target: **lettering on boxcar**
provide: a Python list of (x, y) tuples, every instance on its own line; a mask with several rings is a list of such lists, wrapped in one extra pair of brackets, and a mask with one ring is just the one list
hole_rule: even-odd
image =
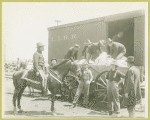
[(69, 38), (66, 34), (64, 37), (64, 40), (70, 39)]
[(73, 34), (72, 37), (72, 39), (76, 39), (77, 38), (76, 34)]
[(59, 36), (55, 38), (56, 37), (51, 37), (50, 41), (59, 41), (72, 39), (76, 39), (77, 37), (77, 35), (75, 34), (73, 34), (69, 36), (67, 35), (65, 35), (61, 37), (62, 36)]

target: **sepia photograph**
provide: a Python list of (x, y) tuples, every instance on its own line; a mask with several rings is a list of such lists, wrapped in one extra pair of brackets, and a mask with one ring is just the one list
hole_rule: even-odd
[(2, 118), (148, 118), (148, 2), (2, 2), (2, 112)]

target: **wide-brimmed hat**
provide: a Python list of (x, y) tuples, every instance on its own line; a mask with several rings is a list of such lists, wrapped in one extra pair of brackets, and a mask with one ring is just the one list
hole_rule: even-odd
[(128, 56), (126, 62), (134, 63), (135, 61), (133, 56)]
[(37, 43), (37, 47), (36, 45), (37, 49), (39, 47), (46, 46), (42, 43), (41, 42)]
[(79, 48), (81, 47), (77, 44), (76, 44), (73, 46)]
[(107, 38), (106, 41), (107, 44), (112, 43), (114, 42), (109, 38)]
[(84, 44), (87, 45), (91, 44), (92, 42), (88, 39), (87, 39)]
[(105, 46), (106, 41), (105, 40), (101, 40), (99, 41), (102, 46)]

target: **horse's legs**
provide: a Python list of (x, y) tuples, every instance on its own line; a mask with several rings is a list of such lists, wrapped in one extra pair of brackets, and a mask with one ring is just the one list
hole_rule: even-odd
[(18, 94), (17, 102), (17, 106), (19, 110), (19, 112), (22, 112), (24, 110), (21, 110), (21, 107), (20, 102), (21, 96), (23, 92), (26, 87), (27, 86), (23, 86), (20, 90)]
[(54, 112), (54, 105), (55, 99), (55, 95), (52, 95), (51, 104), (51, 111)]
[(15, 88), (14, 95), (13, 96), (13, 100), (14, 110), (14, 114), (18, 113), (17, 112), (16, 103), (16, 99), (18, 98), (18, 94), (19, 92), (17, 88)]

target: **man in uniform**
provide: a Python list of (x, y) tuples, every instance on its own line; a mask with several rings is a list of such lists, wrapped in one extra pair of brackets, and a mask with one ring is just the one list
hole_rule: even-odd
[(129, 112), (129, 117), (135, 117), (135, 106), (137, 103), (138, 101), (140, 104), (141, 100), (141, 96), (140, 81), (140, 73), (139, 69), (134, 66), (134, 58), (133, 56), (129, 56), (126, 61), (127, 61), (127, 64), (129, 68), (126, 74), (126, 76), (124, 84), (124, 94), (123, 105), (126, 106), (127, 106), (128, 114)]
[[(39, 42), (38, 44), (37, 42), (37, 50), (34, 54), (33, 57), (33, 67), (35, 71), (37, 76), (39, 76), (40, 75), (42, 79), (43, 95), (45, 96), (47, 92), (47, 80), (46, 76), (44, 72), (45, 72), (45, 65), (44, 58), (42, 54), (42, 51), (44, 51), (44, 45), (43, 44)], [(28, 71), (26, 71), (22, 77), (21, 79), (26, 79), (26, 78)]]
[(83, 104), (85, 105), (89, 104), (88, 103), (89, 89), (91, 81), (93, 80), (93, 76), (91, 72), (88, 68), (88, 64), (84, 63), (82, 67), (80, 77), (79, 76), (80, 80), (78, 81), (79, 83), (78, 87), (76, 93), (76, 94), (74, 98), (73, 105), (69, 108), (73, 108), (76, 107), (77, 102), (83, 90), (84, 92), (84, 99)]
[(71, 59), (74, 60), (72, 61), (77, 60), (78, 56), (78, 51), (80, 47), (78, 44), (75, 44), (74, 47), (69, 48), (69, 49), (64, 58), (65, 59)]
[(121, 40), (122, 36), (123, 38), (123, 32), (118, 32), (118, 34), (113, 36), (112, 39), (114, 42), (119, 42), (120, 44)]
[(91, 46), (90, 44), (86, 50), (86, 59), (89, 64), (89, 61), (90, 59), (94, 61), (95, 61), (96, 58), (104, 51), (105, 51), (105, 41), (104, 40), (100, 40), (100, 41), (96, 43), (92, 43)]
[(86, 58), (86, 50), (91, 43), (92, 45), (92, 42), (88, 39), (87, 39), (84, 44), (85, 45), (83, 50), (82, 53), (82, 58)]
[(119, 92), (119, 84), (123, 81), (120, 79), (125, 77), (125, 75), (118, 70), (117, 71), (118, 66), (116, 62), (114, 62), (116, 61), (112, 62), (111, 67), (110, 65), (111, 69), (108, 73), (106, 77), (107, 81), (108, 79), (107, 89), (108, 101), (108, 105), (109, 115), (113, 115), (111, 114), (116, 113), (117, 117), (121, 116), (120, 115), (120, 107)]
[(116, 42), (113, 42), (109, 37), (106, 41), (106, 42), (109, 47), (108, 55), (109, 53), (112, 57), (112, 58), (117, 60), (122, 58), (126, 53), (126, 49), (124, 45), (120, 43)]

